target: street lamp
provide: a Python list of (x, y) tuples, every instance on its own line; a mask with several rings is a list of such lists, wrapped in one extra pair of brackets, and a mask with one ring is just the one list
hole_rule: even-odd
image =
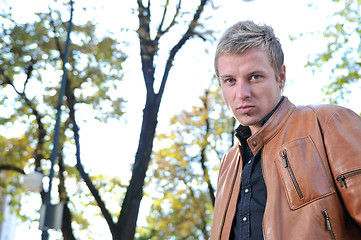
[(37, 171), (34, 171), (34, 172), (27, 174), (24, 175), (23, 182), (22, 184), (25, 190), (33, 192), (41, 192), (43, 189), (43, 185), (42, 181), (43, 177), (43, 174)]
[[(54, 175), (54, 167), (56, 160), (58, 152), (58, 147), (60, 127), (61, 117), (61, 108), (66, 87), (67, 78), (67, 71), (66, 67), (69, 53), (70, 39), (70, 35), (72, 28), (73, 10), (73, 1), (71, 1), (71, 5), (70, 18), (68, 25), (68, 32), (63, 58), (62, 57), (63, 65), (63, 75), (59, 92), (55, 126), (53, 144), (53, 148), (52, 153), (50, 158), (51, 164), (49, 176), (49, 184), (48, 189), (46, 192), (45, 200), (40, 210), (39, 229), (43, 231), (41, 236), (42, 240), (48, 240), (49, 236), (48, 229), (59, 229), (61, 228), (64, 205), (64, 203), (60, 203), (55, 205), (51, 203), (52, 182)], [(43, 190), (42, 180), (43, 176), (42, 173), (34, 171), (33, 173), (25, 175), (23, 184), (25, 189), (27, 189), (30, 191), (39, 192)]]
[(53, 148), (50, 160), (51, 160), (51, 166), (49, 176), (49, 185), (47, 193), (46, 192), (45, 202), (42, 208), (44, 218), (41, 218), (40, 224), (40, 228), (42, 231), (42, 240), (48, 240), (49, 236), (48, 229), (55, 228), (60, 224), (61, 228), (61, 221), (58, 223), (54, 218), (55, 214), (61, 211), (62, 216), (63, 204), (58, 208), (57, 205), (52, 205), (51, 202), (52, 180), (54, 176), (54, 167), (55, 163), (58, 153), (58, 148), (60, 128), (61, 116), (61, 108), (66, 87), (67, 79), (67, 70), (66, 66), (68, 61), (70, 42), (70, 34), (72, 30), (73, 21), (72, 23), (73, 15), (73, 6), (74, 2), (70, 0), (71, 6), (70, 15), (70, 19), (68, 25), (68, 32), (65, 47), (64, 54), (62, 59), (63, 63), (63, 68), (62, 66), (63, 74), (58, 99), (58, 103), (56, 117), (56, 122), (55, 126), (53, 144)]
[[(62, 219), (63, 215), (64, 203), (60, 202), (60, 203), (55, 205), (51, 204), (43, 204), (40, 210), (39, 229), (43, 231), (50, 229), (61, 229)], [(41, 192), (43, 189), (43, 174), (37, 171), (35, 171), (24, 175), (22, 184), (25, 190), (32, 192)], [(49, 212), (49, 216), (46, 221), (46, 212)]]

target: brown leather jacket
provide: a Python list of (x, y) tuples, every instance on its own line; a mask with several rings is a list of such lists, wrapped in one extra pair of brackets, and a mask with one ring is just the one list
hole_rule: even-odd
[[(263, 232), (265, 240), (315, 239), (319, 240), (330, 239), (361, 239), (361, 118), (351, 110), (332, 105), (327, 105), (295, 107), (286, 97), (281, 105), (261, 129), (247, 140), (251, 150), (255, 153), (263, 147), (262, 156), (262, 170), (267, 189), (267, 199), (263, 222)], [(219, 171), (217, 193), (213, 221), (211, 239), (228, 239), (236, 209), (237, 200), (239, 192), (242, 169), (242, 160), (240, 152), (242, 148), (240, 143), (230, 149), (223, 159)]]

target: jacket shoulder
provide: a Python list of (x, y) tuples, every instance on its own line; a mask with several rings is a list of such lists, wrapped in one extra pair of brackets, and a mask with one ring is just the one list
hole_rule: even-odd
[(299, 115), (303, 115), (304, 117), (308, 115), (313, 115), (315, 116), (322, 121), (323, 120), (327, 121), (330, 118), (336, 115), (350, 116), (355, 117), (353, 116), (358, 116), (355, 112), (350, 109), (341, 106), (329, 104), (317, 104), (319, 105), (314, 105), (300, 106), (296, 108), (295, 114)]

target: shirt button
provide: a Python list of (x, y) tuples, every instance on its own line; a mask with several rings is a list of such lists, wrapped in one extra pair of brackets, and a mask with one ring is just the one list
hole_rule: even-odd
[(248, 187), (247, 189), (244, 190), (246, 194), (247, 193), (249, 192), (249, 191)]
[(255, 147), (257, 146), (257, 142), (256, 141), (252, 141), (252, 146)]
[(249, 160), (248, 163), (251, 164), (252, 160)]
[(245, 222), (247, 221), (247, 217), (243, 217), (242, 221)]

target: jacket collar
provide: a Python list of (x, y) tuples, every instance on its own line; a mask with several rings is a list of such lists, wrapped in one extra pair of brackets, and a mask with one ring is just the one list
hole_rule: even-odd
[(290, 115), (295, 109), (295, 105), (290, 102), (286, 96), (283, 100), (277, 109), (276, 107), (274, 112), (264, 124), (261, 129), (247, 139), (247, 142), (253, 154), (254, 155), (269, 141), (277, 134), (285, 123)]
[[(251, 136), (251, 132), (250, 127), (246, 126), (242, 126), (241, 124), (237, 127), (235, 136), (240, 140), (242, 144)], [(278, 108), (283, 101), (285, 97), (283, 96), (282, 96), (278, 104), (274, 108), (261, 122), (261, 128), (268, 120)]]

